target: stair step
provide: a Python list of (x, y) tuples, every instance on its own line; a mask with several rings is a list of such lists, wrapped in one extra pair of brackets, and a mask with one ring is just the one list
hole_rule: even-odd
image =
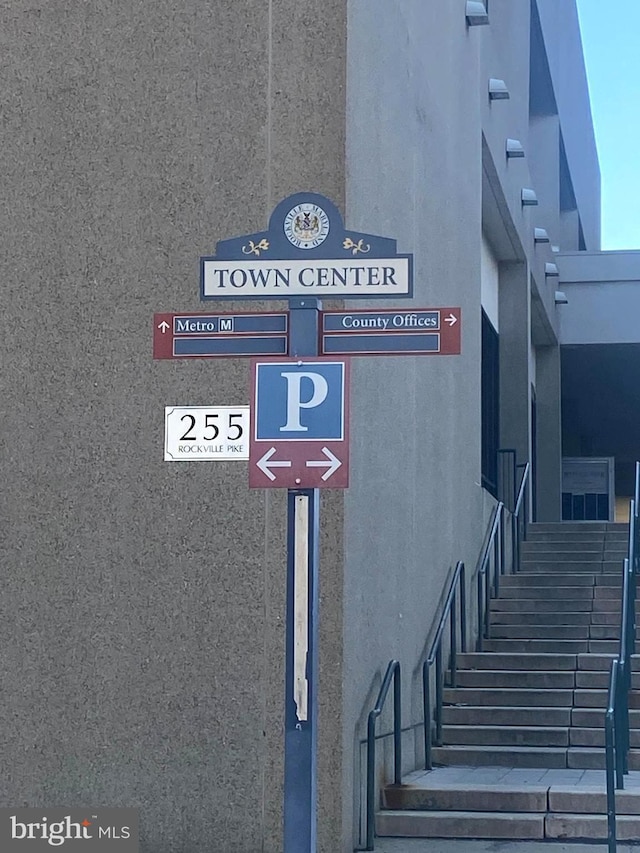
[[(573, 726), (569, 732), (569, 741), (571, 746), (588, 747), (605, 747), (605, 733), (603, 727), (596, 727), (592, 728)], [(630, 746), (633, 748), (640, 748), (640, 731), (631, 729), (630, 732)], [(604, 719), (604, 714), (601, 713)]]
[[(449, 784), (427, 785), (389, 785), (383, 791), (383, 808), (397, 810), (401, 809), (435, 811), (458, 811), (547, 812), (547, 802), (548, 786), (527, 786), (517, 789), (501, 785)], [(560, 797), (559, 803), (566, 802)]]
[(621, 614), (619, 608), (618, 611), (593, 612), (591, 615), (591, 625), (616, 625), (619, 629), (621, 622)]
[[(595, 689), (608, 689), (610, 674), (609, 672), (584, 671), (577, 671), (575, 674), (575, 685), (578, 688)], [(640, 691), (640, 673), (634, 672), (632, 675), (632, 687)]]
[[(570, 747), (567, 753), (567, 767), (574, 769), (605, 769), (605, 753), (604, 749), (593, 747)], [(634, 770), (640, 769), (640, 750), (631, 749), (628, 755), (629, 769)]]
[[(487, 766), (541, 768), (550, 769), (567, 768), (567, 747), (547, 747), (477, 746), (467, 745), (461, 746), (452, 745), (432, 747), (432, 757), (434, 764), (450, 766)], [(604, 761), (604, 750), (602, 754)]]
[[(592, 622), (592, 614), (588, 612), (557, 612), (499, 611), (491, 610), (491, 624), (538, 625), (569, 626), (577, 626), (582, 625), (589, 626)], [(599, 614), (600, 621), (594, 624), (620, 624), (620, 616), (616, 614)]]
[[(576, 712), (567, 707), (554, 707), (542, 706), (531, 708), (520, 706), (449, 706), (442, 707), (442, 720), (445, 725), (465, 725), (524, 726), (537, 726), (568, 727), (571, 723), (573, 716)], [(604, 715), (600, 710), (589, 709), (593, 715), (598, 714), (601, 719), (601, 723), (592, 722), (592, 718), (585, 717), (581, 724), (587, 726), (604, 725)]]
[[(535, 689), (471, 688), (444, 688), (444, 704), (459, 705), (468, 705), (523, 706), (527, 707), (538, 706), (573, 707), (574, 690), (547, 690), (543, 692)], [(600, 691), (581, 691), (585, 693), (600, 693)]]
[[(477, 687), (487, 688), (556, 689), (573, 689), (576, 684), (575, 673), (570, 671), (550, 672), (539, 671), (477, 670), (464, 669), (466, 670), (458, 670), (456, 678), (456, 687), (472, 688)], [(579, 685), (590, 687), (600, 687), (600, 683)], [(599, 673), (589, 673), (588, 675), (602, 675)]]
[[(456, 676), (456, 688), (480, 688), (487, 689), (494, 688), (517, 689), (567, 689), (580, 688), (592, 690), (608, 690), (610, 671), (559, 671), (517, 670), (497, 669), (493, 670), (475, 669), (458, 669)], [(636, 690), (640, 690), (640, 673), (634, 672), (632, 676), (632, 687)]]
[(385, 837), (471, 838), (484, 839), (502, 838), (507, 839), (540, 839), (544, 837), (544, 814), (510, 812), (512, 813), (489, 812), (441, 811), (430, 812), (422, 811), (390, 811), (379, 812), (376, 817), (375, 831), (378, 836)]
[[(573, 708), (571, 711), (571, 725), (576, 727), (591, 728), (604, 728), (604, 722), (605, 716), (602, 708)], [(631, 729), (640, 729), (640, 710), (636, 709), (631, 709), (629, 713)], [(558, 724), (550, 720), (549, 725)], [(533, 725), (533, 723), (528, 724)]]
[(601, 556), (592, 560), (572, 560), (556, 559), (541, 560), (537, 555), (534, 560), (530, 556), (521, 560), (520, 571), (515, 577), (519, 577), (524, 573), (547, 573), (551, 574), (566, 573), (573, 575), (586, 574), (590, 573), (595, 574), (609, 573), (615, 576), (622, 573), (622, 562), (615, 560), (604, 561)]
[(594, 599), (616, 599), (619, 603), (621, 600), (621, 591), (620, 586), (604, 585), (595, 585), (593, 592)]
[[(565, 611), (573, 613), (590, 613), (595, 609), (593, 596), (573, 600), (550, 598), (543, 598), (533, 603), (533, 598), (502, 598), (491, 599), (490, 608), (491, 613), (518, 613), (530, 611), (535, 607), (536, 612), (562, 615)], [(620, 612), (620, 603), (614, 600), (604, 599), (599, 603), (606, 606), (599, 609), (613, 611), (617, 604), (617, 612)]]
[[(494, 624), (490, 625), (490, 639), (588, 639), (590, 635), (590, 625), (567, 626), (561, 625), (532, 625), (526, 624), (514, 625)], [(605, 629), (607, 626), (599, 626)], [(597, 639), (603, 639), (600, 635)]]
[[(594, 747), (538, 747), (450, 745), (432, 748), (433, 764), (449, 766), (485, 766), (520, 767), (555, 769), (560, 768), (583, 769), (605, 769), (605, 749)], [(632, 749), (629, 752), (629, 770), (640, 770), (640, 750)]]
[(579, 654), (577, 657), (577, 666), (578, 670), (591, 671), (610, 671), (611, 663), (616, 654), (592, 654)]
[[(390, 810), (379, 812), (376, 818), (376, 834), (381, 837), (465, 838), (519, 840), (545, 839), (603, 840), (607, 838), (607, 820), (606, 815), (559, 813), (502, 812)], [(616, 816), (616, 834), (618, 841), (635, 841), (640, 839), (640, 820), (636, 815), (623, 815)]]
[[(558, 578), (557, 574), (549, 572), (523, 572), (513, 575), (505, 575), (500, 578), (500, 590), (515, 587), (521, 588), (527, 586), (543, 587), (548, 586), (556, 588), (558, 583)], [(570, 576), (571, 586), (576, 587), (586, 586), (591, 587), (595, 585), (595, 574), (592, 572), (584, 572), (580, 573), (576, 572)]]
[[(519, 654), (480, 652), (467, 652), (458, 655), (458, 664), (461, 668), (470, 669), (499, 670), (498, 669), (527, 671), (532, 670), (575, 671), (579, 658), (574, 654), (555, 654), (551, 653)], [(611, 658), (602, 658), (602, 669), (609, 669)], [(637, 658), (637, 664), (640, 669), (640, 658)]]
[(610, 522), (602, 521), (563, 521), (559, 522), (533, 522), (527, 526), (528, 535), (532, 535), (536, 533), (567, 533), (584, 535), (598, 533), (604, 537), (606, 530), (606, 525)]
[[(574, 690), (573, 701), (574, 707), (606, 708), (608, 691), (603, 689), (587, 689), (577, 688)], [(629, 695), (629, 707), (635, 709), (640, 709), (640, 693), (632, 690)]]
[(521, 555), (536, 554), (550, 554), (554, 555), (575, 554), (594, 554), (601, 555), (604, 553), (605, 545), (604, 538), (596, 540), (591, 540), (587, 541), (579, 540), (565, 543), (561, 542), (551, 543), (545, 540), (530, 539), (521, 543)]
[[(566, 640), (549, 639), (545, 640), (519, 639), (487, 639), (483, 641), (484, 651), (492, 652), (523, 653), (527, 654), (540, 652), (544, 653), (557, 652), (568, 654), (586, 653), (590, 651), (590, 645), (594, 642), (611, 642), (609, 641)], [(607, 648), (606, 651), (616, 652), (617, 648)], [(605, 651), (603, 648), (598, 651)]]
[[(580, 654), (577, 658), (578, 669), (586, 671), (597, 671), (610, 672), (611, 662), (616, 654), (617, 656), (618, 648), (612, 653), (602, 653)], [(631, 669), (636, 672), (640, 672), (640, 655), (634, 654), (631, 659)]]
[[(563, 578), (563, 585), (531, 586), (500, 585), (500, 595), (502, 599), (512, 598), (521, 599), (562, 601), (569, 600), (586, 600), (591, 601), (595, 596), (594, 592), (596, 588), (592, 585), (572, 586)], [(619, 601), (620, 595), (619, 590), (614, 591), (618, 594), (613, 596), (613, 591), (605, 593), (601, 591), (597, 597), (617, 598)], [(610, 587), (598, 587), (598, 589), (610, 591)]]
[[(621, 596), (614, 598), (594, 598), (592, 605), (593, 612), (615, 612), (620, 614), (621, 608)], [(640, 615), (640, 598), (636, 600), (635, 608), (636, 616)]]
[(603, 544), (608, 538), (603, 531), (548, 531), (534, 530), (528, 529), (525, 543), (541, 542), (572, 546), (572, 543), (577, 542), (581, 543), (586, 542)]
[[(602, 816), (607, 814), (607, 799), (605, 787), (588, 787), (553, 784), (524, 785), (520, 788), (501, 784), (443, 783), (431, 782), (428, 778), (418, 784), (387, 785), (382, 792), (382, 808), (392, 810), (457, 811), (544, 812), (566, 814), (586, 814)], [(616, 811), (618, 815), (640, 815), (640, 792), (636, 790), (616, 790)]]
[[(445, 725), (443, 729), (443, 745), (509, 746), (554, 747), (569, 746), (569, 729), (565, 727), (522, 727), (512, 726), (508, 727), (475, 725), (471, 726)], [(597, 739), (598, 729), (581, 731), (592, 731), (596, 733), (593, 737)], [(585, 743), (580, 745), (590, 746), (599, 744)]]
[(611, 570), (600, 573), (595, 575), (595, 580), (596, 586), (603, 586), (612, 587), (617, 591), (618, 595), (621, 595), (622, 582), (623, 578), (622, 568), (618, 567), (615, 571)]
[[(557, 814), (553, 813), (547, 815), (545, 819), (545, 837), (549, 839), (553, 838), (562, 839), (589, 840), (604, 839), (608, 837), (606, 816), (602, 815), (572, 814)], [(632, 815), (617, 815), (616, 820), (616, 836), (618, 841), (640, 840), (640, 818)]]
[(606, 520), (564, 521), (551, 521), (541, 522), (537, 521), (529, 523), (527, 527), (527, 531), (545, 531), (547, 532), (555, 530), (587, 533), (591, 531), (606, 534), (610, 534), (623, 533), (628, 530), (628, 522), (614, 522)]
[[(579, 814), (606, 815), (607, 811), (607, 802), (606, 791), (604, 787), (585, 788), (573, 786), (551, 785), (548, 790), (548, 812)], [(629, 790), (616, 790), (616, 815), (640, 815), (640, 792)]]
[(608, 654), (617, 654), (619, 650), (619, 640), (606, 640), (591, 639), (589, 642), (589, 652), (597, 654), (603, 653)]

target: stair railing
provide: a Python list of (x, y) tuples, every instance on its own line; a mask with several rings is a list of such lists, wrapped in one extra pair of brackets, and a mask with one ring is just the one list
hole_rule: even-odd
[[(454, 688), (457, 683), (457, 647), (458, 632), (460, 637), (460, 648), (463, 653), (467, 651), (466, 614), (466, 584), (464, 563), (459, 560), (451, 579), (448, 592), (437, 629), (428, 654), (422, 666), (424, 738), (425, 769), (432, 770), (432, 744), (442, 745), (442, 716), (444, 681), (443, 658), (443, 640), (447, 623), (449, 624), (449, 683)], [(432, 709), (431, 690), (431, 667), (435, 664), (435, 705)], [(459, 600), (459, 632), (456, 610), (456, 601)], [(435, 728), (434, 736), (431, 732), (432, 720)]]
[(518, 470), (522, 466), (522, 475), (511, 520), (512, 526), (511, 540), (512, 542), (512, 572), (519, 572), (521, 561), (521, 543), (526, 540), (527, 536), (528, 514), (528, 489), (530, 470), (530, 463), (527, 462), (517, 466)]
[(375, 775), (376, 753), (376, 722), (382, 712), (392, 682), (393, 680), (393, 730), (394, 752), (394, 784), (400, 785), (402, 781), (402, 739), (401, 722), (402, 718), (401, 705), (401, 667), (399, 661), (391, 660), (388, 665), (379, 692), (375, 705), (368, 715), (367, 734), (367, 766), (366, 791), (366, 851), (374, 851), (375, 815)]
[(623, 564), (623, 575), (621, 609), (621, 623), (618, 665), (617, 689), (615, 707), (617, 713), (616, 726), (616, 742), (615, 757), (617, 786), (623, 789), (623, 777), (628, 771), (628, 755), (630, 746), (629, 697), (632, 684), (632, 657), (635, 651), (636, 621), (635, 615), (636, 585), (635, 571), (638, 529), (638, 508), (634, 498), (630, 501), (629, 516), (628, 552)]
[(606, 769), (607, 813), (607, 831), (608, 853), (616, 853), (617, 848), (616, 833), (615, 776), (614, 776), (616, 729), (616, 705), (618, 666), (618, 658), (611, 660), (607, 707), (605, 715), (605, 735)]
[[(442, 715), (445, 669), (443, 665), (445, 629), (449, 624), (449, 662), (447, 667), (450, 685), (456, 686), (458, 635), (460, 640), (460, 651), (467, 652), (467, 610), (465, 565), (459, 560), (452, 576), (437, 630), (428, 655), (422, 666), (423, 690), (423, 713), (425, 768), (432, 769), (432, 743), (440, 744), (442, 740)], [(477, 650), (482, 651), (484, 638), (489, 638), (490, 599), (499, 595), (500, 577), (505, 574), (506, 556), (505, 542), (506, 508), (501, 500), (494, 508), (477, 570)], [(394, 683), (394, 713), (393, 726), (394, 748), (394, 784), (401, 784), (401, 772), (402, 766), (401, 749), (400, 663), (393, 659), (388, 665), (374, 709), (369, 713), (367, 732), (366, 831), (366, 847), (356, 849), (374, 851), (375, 785), (376, 744), (375, 723), (382, 712), (392, 679)], [(512, 554), (518, 549), (521, 539), (526, 538), (526, 488), (530, 463), (526, 463), (512, 514), (524, 524), (513, 527)], [(435, 703), (432, 703), (430, 686), (431, 668), (435, 663)], [(456, 611), (459, 601), (459, 619)], [(512, 571), (517, 571), (513, 562)]]
[(628, 758), (630, 746), (629, 696), (632, 685), (632, 657), (635, 651), (636, 635), (636, 579), (640, 554), (640, 521), (638, 517), (640, 488), (640, 463), (636, 461), (634, 499), (630, 500), (629, 519), (628, 552), (623, 564), (619, 653), (611, 664), (608, 692), (608, 702), (605, 717), (605, 745), (608, 836), (608, 853), (616, 853), (616, 816), (615, 789), (624, 789), (624, 776), (628, 771)]
[(478, 627), (476, 649), (480, 653), (483, 649), (483, 640), (489, 638), (490, 612), (490, 602), (492, 597), (497, 597), (499, 593), (500, 576), (504, 574), (505, 566), (504, 541), (503, 537), (505, 509), (503, 502), (499, 502), (495, 507), (490, 524), (489, 533), (480, 560), (477, 573), (477, 609)]

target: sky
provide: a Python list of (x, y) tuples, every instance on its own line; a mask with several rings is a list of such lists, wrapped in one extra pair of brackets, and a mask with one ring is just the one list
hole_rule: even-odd
[(640, 249), (640, 3), (635, 0), (577, 0), (583, 45), (600, 166), (602, 187), (602, 250)]

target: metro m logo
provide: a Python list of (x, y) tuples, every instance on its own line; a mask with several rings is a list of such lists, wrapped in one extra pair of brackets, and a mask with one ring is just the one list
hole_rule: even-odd
[(220, 332), (233, 332), (233, 317), (224, 318), (226, 317), (220, 317), (219, 322), (219, 328)]

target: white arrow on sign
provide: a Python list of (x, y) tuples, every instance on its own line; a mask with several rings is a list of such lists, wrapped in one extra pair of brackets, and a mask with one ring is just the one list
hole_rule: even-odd
[(445, 320), (451, 327), (457, 322), (457, 318), (454, 314), (450, 314)]
[(314, 460), (306, 462), (306, 467), (327, 467), (328, 470), (322, 475), (321, 479), (324, 481), (328, 480), (337, 469), (343, 464), (327, 447), (323, 447), (322, 452), (326, 455), (326, 460)]
[(270, 468), (285, 467), (292, 467), (292, 461), (275, 461), (271, 462), (269, 461), (276, 451), (276, 447), (271, 447), (256, 463), (257, 467), (273, 482), (277, 477), (271, 472)]
[(163, 334), (167, 333), (166, 332), (170, 327), (170, 326), (166, 321), (162, 321), (158, 326), (162, 333)]

